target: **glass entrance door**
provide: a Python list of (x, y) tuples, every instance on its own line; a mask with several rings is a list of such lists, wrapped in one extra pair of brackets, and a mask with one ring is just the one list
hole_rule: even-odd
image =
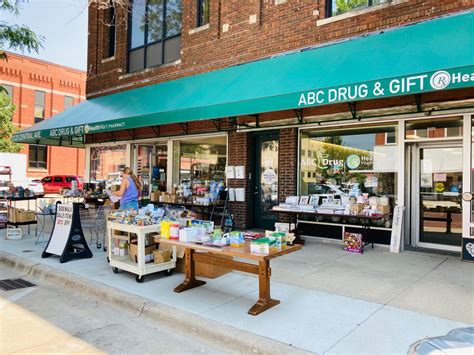
[(279, 142), (278, 135), (274, 134), (259, 134), (254, 136), (252, 141), (255, 153), (254, 157), (253, 176), (252, 215), (252, 224), (254, 228), (273, 229), (276, 221), (276, 215), (270, 211), (274, 206), (278, 205), (278, 158)]
[(417, 169), (414, 170), (416, 187), (414, 191), (414, 201), (418, 201), (415, 210), (419, 217), (417, 222), (418, 242), (419, 246), (453, 250), (461, 247), (462, 229), (462, 209), (461, 205), (463, 168), (462, 161), (462, 146), (451, 145), (435, 146), (418, 146), (416, 161)]

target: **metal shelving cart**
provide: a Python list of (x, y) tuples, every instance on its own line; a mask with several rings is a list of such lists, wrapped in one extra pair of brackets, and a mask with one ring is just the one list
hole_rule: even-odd
[[(116, 274), (120, 269), (137, 275), (135, 280), (140, 283), (144, 281), (144, 276), (153, 273), (164, 271), (169, 275), (171, 274), (171, 269), (175, 268), (177, 259), (176, 250), (174, 245), (172, 249), (172, 256), (171, 261), (157, 264), (152, 262), (148, 263), (145, 263), (145, 238), (148, 233), (160, 233), (160, 225), (140, 226), (123, 224), (111, 221), (107, 221), (108, 251), (108, 257), (110, 265)], [(136, 234), (138, 243), (137, 262), (131, 261), (128, 255), (122, 256), (116, 256), (113, 252), (114, 249), (113, 240), (116, 239), (130, 242), (130, 234)], [(119, 235), (114, 232), (116, 231), (120, 231), (128, 233), (128, 235)]]
[[(0, 197), (0, 225), (3, 229), (7, 227), (8, 215), (8, 200), (4, 197)], [(0, 188), (8, 188), (8, 185), (11, 181), (11, 167), (9, 166), (0, 166), (0, 176), (8, 176), (8, 180), (6, 180), (0, 179)]]
[[(7, 200), (9, 203), (9, 207), (14, 207), (12, 208), (16, 209), (16, 203), (20, 201), (28, 201), (27, 204), (27, 210), (32, 211), (33, 211), (35, 215), (35, 219), (30, 221), (20, 222), (12, 221), (12, 219), (9, 212), (8, 211), (8, 216), (7, 227), (13, 227), (17, 228), (21, 226), (28, 226), (28, 236), (30, 233), (30, 225), (36, 225), (37, 223), (36, 215), (37, 211), (37, 201), (38, 197), (37, 196), (31, 197), (8, 197)], [(30, 201), (34, 201), (34, 210), (30, 210)], [(37, 236), (37, 229), (35, 229), (35, 236)]]

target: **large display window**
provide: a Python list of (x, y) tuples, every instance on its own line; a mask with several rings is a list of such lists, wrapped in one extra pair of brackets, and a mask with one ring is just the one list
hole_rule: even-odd
[[(301, 196), (309, 195), (311, 202), (320, 206), (328, 205), (337, 205), (346, 206), (356, 204), (378, 209), (384, 214), (392, 213), (397, 197), (397, 167), (398, 163), (397, 150), (397, 137), (396, 126), (386, 126), (350, 130), (352, 129), (324, 131), (320, 129), (309, 129), (301, 132), (300, 154), (300, 169), (299, 188)], [(389, 227), (390, 221), (385, 221), (385, 226)]]
[(120, 172), (126, 167), (127, 157), (127, 148), (125, 144), (121, 145), (90, 147), (90, 183), (104, 183), (106, 187), (110, 187), (115, 184), (120, 185)]
[(226, 137), (209, 137), (192, 140), (180, 141), (179, 146), (179, 187), (185, 196), (205, 198), (201, 202), (207, 202), (217, 199), (217, 192), (224, 186), (225, 180), (226, 152), (227, 152)]

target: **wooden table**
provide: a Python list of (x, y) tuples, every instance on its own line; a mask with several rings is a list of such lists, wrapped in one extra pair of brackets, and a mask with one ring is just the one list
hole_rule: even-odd
[[(205, 246), (200, 244), (183, 242), (167, 239), (161, 239), (162, 242), (175, 246), (180, 246), (185, 248), (185, 280), (173, 290), (178, 293), (206, 284), (206, 282), (195, 278), (195, 262), (203, 263), (258, 275), (259, 277), (259, 298), (257, 302), (247, 313), (255, 316), (280, 303), (280, 301), (271, 298), (270, 293), (270, 279), (271, 275), (270, 260), (275, 258), (301, 249), (302, 245), (293, 245), (279, 251), (264, 255), (250, 253), (250, 242), (246, 241), (244, 248), (218, 247)], [(245, 259), (257, 262), (257, 264), (238, 261), (216, 257), (216, 255), (223, 255)]]

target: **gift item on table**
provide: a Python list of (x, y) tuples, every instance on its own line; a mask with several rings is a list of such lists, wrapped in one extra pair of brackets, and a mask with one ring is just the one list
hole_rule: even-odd
[(212, 233), (214, 228), (214, 222), (212, 221), (198, 220), (194, 219), (192, 220), (191, 221), (191, 226), (203, 226), (205, 229), (205, 233)]
[(231, 247), (238, 248), (244, 247), (245, 243), (244, 236), (243, 238), (243, 233), (238, 231), (231, 231), (229, 234), (229, 243)]
[(171, 223), (169, 229), (169, 239), (179, 240), (179, 235), (180, 225), (179, 223)]
[(253, 240), (264, 237), (264, 234), (260, 233), (261, 232), (245, 231), (244, 234), (244, 239), (249, 240)]
[(268, 254), (272, 252), (277, 251), (276, 241), (275, 239), (271, 240), (270, 238), (258, 238), (260, 239), (253, 240), (250, 244), (250, 251), (251, 253), (260, 254)]
[(190, 227), (186, 227), (179, 230), (179, 241), (182, 242), (193, 242), (198, 240), (198, 231), (196, 228)]
[(269, 238), (271, 241), (272, 239), (276, 241), (276, 249), (279, 250), (286, 249), (286, 233), (278, 232), (272, 232)]

